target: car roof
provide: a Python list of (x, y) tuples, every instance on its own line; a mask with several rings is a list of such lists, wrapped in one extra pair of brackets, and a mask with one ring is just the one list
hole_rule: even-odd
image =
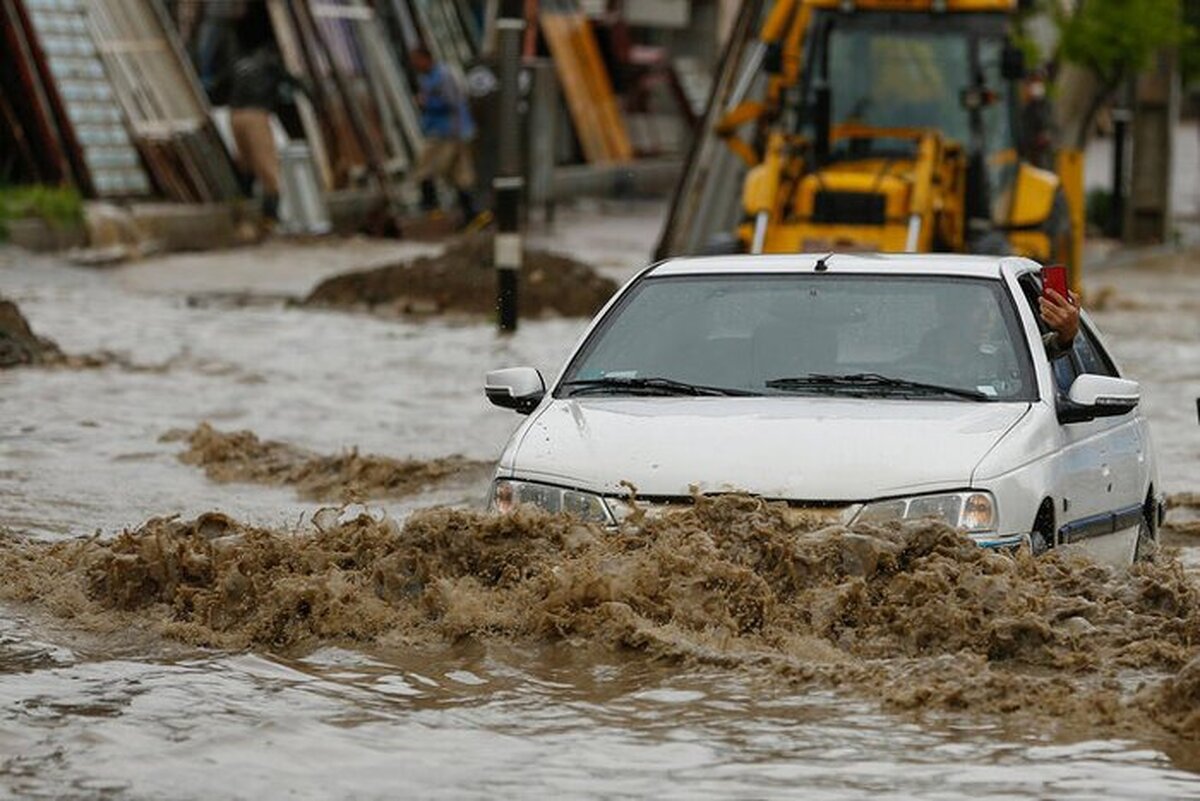
[(815, 273), (817, 262), (823, 260), (828, 273), (939, 275), (965, 277), (999, 278), (1006, 267), (1018, 273), (1039, 267), (1037, 263), (1025, 258), (993, 256), (950, 254), (929, 254), (829, 253), (825, 252), (776, 255), (732, 255), (670, 258), (646, 271), (646, 276), (670, 276), (739, 273)]

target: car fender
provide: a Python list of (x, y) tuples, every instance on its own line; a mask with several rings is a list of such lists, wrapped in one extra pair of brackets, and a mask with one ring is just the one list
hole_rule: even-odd
[(1143, 497), (1148, 496), (1152, 487), (1156, 494), (1162, 495), (1162, 487), (1158, 475), (1156, 450), (1154, 445), (1148, 420), (1138, 411), (1136, 421), (1136, 425), (1140, 448), (1139, 453), (1140, 484)]
[(494, 478), (514, 477), (518, 457), (521, 445), (537, 421), (551, 405), (551, 400), (548, 394), (536, 409), (526, 417), (509, 438), (499, 459), (495, 473)]
[(1056, 472), (1059, 468), (1058, 423), (1053, 406), (1044, 402), (1032, 403), (1029, 410), (982, 459), (972, 474), (971, 486), (991, 491), (996, 498), (999, 515), (998, 531), (1003, 534), (1028, 532), (1043, 498), (1051, 494), (1051, 488), (1058, 485)]

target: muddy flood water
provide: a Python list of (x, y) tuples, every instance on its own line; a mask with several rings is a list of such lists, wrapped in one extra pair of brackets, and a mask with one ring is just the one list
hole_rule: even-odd
[[(60, 260), (0, 249), (0, 294), (18, 303), (36, 332), (87, 363), (0, 371), (0, 797), (92, 798), (1007, 798), (1200, 798), (1200, 577), (1200, 429), (1200, 267), (1195, 256), (1162, 256), (1091, 273), (1096, 322), (1128, 374), (1141, 381), (1165, 490), (1176, 498), (1163, 552), (1154, 563), (1118, 573), (1066, 556), (1008, 558), (984, 552), (936, 525), (845, 531), (743, 497), (713, 500), (663, 520), (636, 518), (616, 535), (533, 512), (497, 520), (481, 511), (492, 462), (519, 418), (487, 404), (480, 388), (486, 368), (530, 363), (552, 374), (584, 328), (582, 319), (533, 320), (504, 340), (486, 323), (348, 313), (286, 305), (344, 263), (380, 264), (386, 245), (348, 241), (143, 263), (105, 272), (72, 268)], [(566, 216), (557, 246), (619, 278), (630, 275), (652, 243), (657, 207), (617, 210), (608, 229)]]

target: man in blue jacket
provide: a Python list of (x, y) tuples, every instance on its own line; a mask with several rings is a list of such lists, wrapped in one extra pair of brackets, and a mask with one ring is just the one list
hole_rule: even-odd
[(436, 63), (427, 49), (420, 47), (411, 52), (411, 63), (419, 74), (418, 101), (421, 107), (421, 120), (426, 142), (412, 177), (421, 187), (422, 209), (428, 212), (436, 210), (439, 205), (434, 178), (441, 178), (455, 187), (465, 226), (477, 216), (472, 193), (476, 178), (471, 144), (477, 130), (470, 111), (466, 91), (454, 74), (442, 64)]

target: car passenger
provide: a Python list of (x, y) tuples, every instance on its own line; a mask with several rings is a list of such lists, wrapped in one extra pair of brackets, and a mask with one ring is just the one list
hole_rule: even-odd
[(1049, 289), (1039, 300), (1041, 317), (1051, 330), (1043, 334), (1043, 343), (1050, 359), (1056, 359), (1070, 352), (1079, 328), (1079, 299), (1075, 293), (1068, 291), (1069, 298), (1064, 298), (1053, 289)]

